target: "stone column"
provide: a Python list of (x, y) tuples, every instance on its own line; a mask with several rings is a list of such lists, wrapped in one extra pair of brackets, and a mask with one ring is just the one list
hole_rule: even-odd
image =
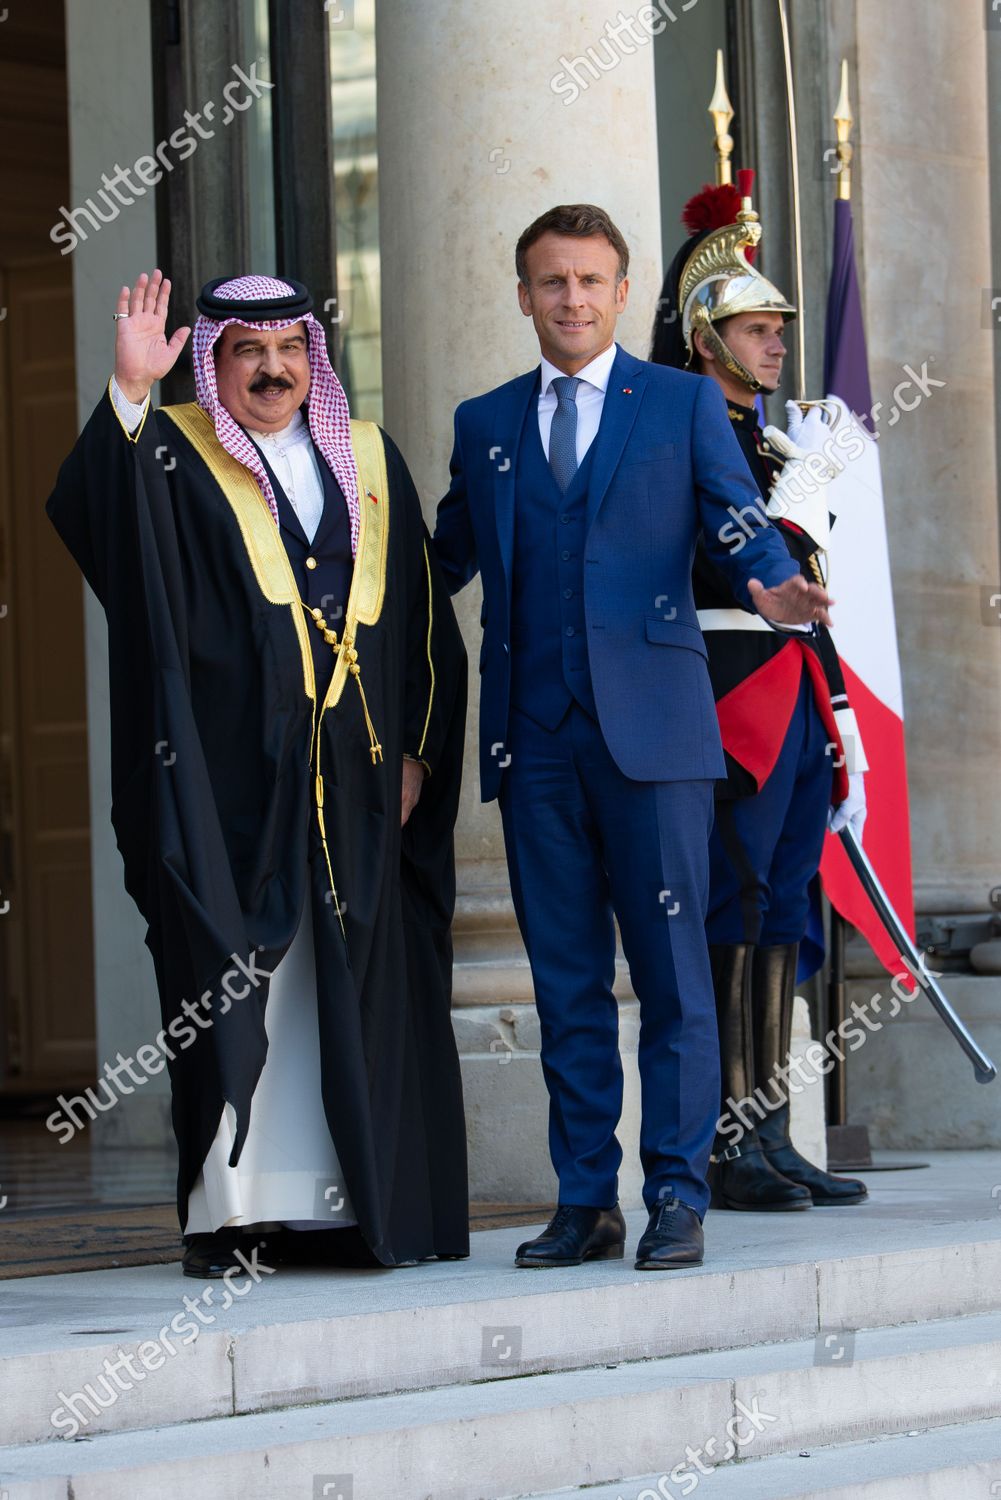
[[(997, 497), (997, 416), (994, 357), (997, 341), (983, 312), (991, 283), (988, 58), (997, 89), (999, 35), (986, 29), (983, 0), (959, 0), (946, 8), (923, 4), (918, 25), (910, 0), (856, 5), (859, 142), (855, 205), (874, 398), (889, 402), (906, 364), (943, 382), (881, 438), (881, 456), (904, 686), (916, 907), (920, 913), (986, 911), (988, 892), (1001, 879), (1001, 813), (995, 791), (1001, 719), (1001, 620), (985, 601), (1001, 589)], [(849, 1068), (849, 1117), (871, 1127), (874, 1146), (996, 1146), (1001, 1143), (994, 1090), (975, 1087), (968, 1064), (923, 999), (867, 1039)], [(1001, 1042), (997, 979), (948, 974), (944, 983), (957, 1009), (996, 1058)], [(849, 997), (865, 1004), (886, 981), (857, 978)]]
[[(110, 821), (110, 741), (107, 628), (104, 611), (85, 586), (85, 609), (97, 1050), (98, 1070), (120, 1050), (127, 1057), (156, 1036), (160, 1021), (152, 963), (144, 944), (145, 925), (124, 888), (122, 863)], [(129, 6), (125, 0), (110, 0), (98, 14), (67, 6), (66, 29), (71, 153), (71, 206), (81, 205), (100, 188), (102, 175), (152, 149), (154, 134), (150, 82), (150, 38), (148, 10)], [(114, 308), (119, 287), (156, 264), (156, 230), (153, 193), (149, 191), (73, 251), (75, 346), (80, 425), (85, 424), (109, 379), (114, 364)], [(156, 1145), (169, 1138), (169, 1091), (165, 1072), (97, 1120), (95, 1132), (101, 1140)]]
[(990, 284), (990, 205), (985, 8), (981, 0), (958, 0), (948, 7), (922, 6), (920, 27), (908, 0), (884, 0), (877, 6), (856, 6), (859, 164), (855, 194), (874, 399), (890, 400), (906, 364), (943, 382), (881, 437), (881, 456), (902, 663), (910, 785), (916, 902), (919, 912), (986, 910), (988, 892), (1000, 877), (1001, 806), (993, 793), (1001, 728), (1001, 620), (981, 614), (981, 587), (1000, 589), (993, 344), (982, 323), (983, 289)]
[[(530, 0), (473, 8), (459, 0), (378, 0), (377, 59), (385, 426), (402, 448), (420, 491), (429, 525), (447, 482), (454, 407), (463, 399), (486, 390), (537, 364), (538, 349), (532, 325), (517, 309), (513, 255), (517, 236), (538, 214), (558, 203), (591, 201), (607, 208), (632, 248), (630, 305), (620, 324), (620, 342), (644, 357), (662, 276), (652, 43), (606, 33), (611, 13), (603, 0), (583, 0), (573, 7), (540, 8)], [(455, 601), (473, 664), (466, 771), (458, 835), (460, 898), (457, 925), (456, 1000), (470, 1123), (474, 1196), (545, 1198), (554, 1190), (545, 1145), (545, 1106), (527, 966), (513, 923), (496, 805), (480, 806), (476, 768), (480, 588), (477, 581)], [(630, 1169), (635, 1152), (635, 1129), (622, 1135)]]

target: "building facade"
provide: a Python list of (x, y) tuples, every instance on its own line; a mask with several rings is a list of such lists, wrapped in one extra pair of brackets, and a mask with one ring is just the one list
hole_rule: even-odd
[[(5, 200), (17, 207), (0, 239), (3, 464), (0, 569), (0, 853), (1, 1089), (57, 1092), (157, 1034), (159, 1012), (141, 922), (125, 893), (111, 831), (105, 619), (50, 534), (41, 508), (56, 464), (111, 374), (116, 290), (157, 263), (174, 278), (177, 322), (207, 278), (250, 269), (291, 274), (311, 284), (356, 415), (381, 419), (408, 459), (430, 522), (446, 483), (454, 406), (535, 363), (533, 327), (517, 310), (512, 248), (521, 229), (551, 204), (587, 200), (606, 206), (632, 246), (631, 290), (620, 341), (645, 357), (664, 266), (681, 240), (680, 206), (713, 172), (708, 105), (717, 48), (723, 49), (734, 108), (734, 163), (756, 168), (767, 276), (793, 288), (790, 150), (777, 0), (703, 0), (614, 8), (604, 0), (475, 6), (455, 0), (154, 0), (138, 7), (121, 0), (43, 0), (0, 25)], [(949, 991), (988, 1047), (1001, 1052), (1001, 979), (971, 973), (966, 950), (991, 932), (990, 891), (1001, 882), (1001, 812), (992, 791), (1001, 724), (1001, 567), (998, 508), (1001, 317), (1001, 20), (987, 0), (788, 0), (802, 198), (806, 390), (819, 395), (833, 209), (830, 147), (841, 57), (849, 60), (856, 126), (853, 198), (874, 397), (887, 398), (907, 364), (944, 382), (880, 442), (904, 686), (918, 931), (948, 947)], [(475, 1198), (538, 1202), (551, 1194), (537, 1028), (526, 961), (514, 924), (496, 806), (481, 806), (474, 774), (480, 593), (475, 583), (456, 601), (472, 664), (468, 762), (458, 834), (455, 1015), (466, 1085)], [(848, 1072), (850, 1118), (871, 1125), (874, 1145), (1001, 1145), (999, 1114), (928, 1010), (917, 1006), (870, 1041)], [(100, 1120), (105, 1140), (159, 1142), (170, 1130), (162, 1076)], [(850, 946), (853, 994), (879, 988), (879, 967), (861, 944)], [(622, 972), (622, 1051), (635, 1054), (637, 1016)], [(162, 399), (189, 399), (190, 367), (175, 372)], [(639, 1086), (627, 1063), (626, 1157)]]

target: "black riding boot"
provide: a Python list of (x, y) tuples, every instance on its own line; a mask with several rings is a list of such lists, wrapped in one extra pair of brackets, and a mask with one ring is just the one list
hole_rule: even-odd
[[(754, 1053), (759, 1099), (769, 1106), (767, 1116), (759, 1123), (758, 1132), (768, 1162), (787, 1178), (807, 1189), (815, 1206), (838, 1206), (859, 1203), (867, 1197), (867, 1189), (860, 1180), (831, 1175), (810, 1163), (793, 1147), (790, 1136), (790, 1110), (788, 1092), (777, 1080), (777, 1067), (787, 1064), (790, 1050), (798, 950), (798, 943), (755, 948), (752, 966), (752, 1006), (754, 1018)], [(782, 1093), (782, 1104), (771, 1104)]]
[[(715, 996), (720, 1044), (723, 1101), (722, 1115), (729, 1115), (741, 1129), (741, 1138), (731, 1145), (732, 1131), (717, 1134), (710, 1172), (713, 1206), (748, 1211), (789, 1211), (811, 1207), (810, 1191), (790, 1181), (767, 1160), (755, 1128), (744, 1129), (727, 1101), (732, 1099), (736, 1105), (750, 1096), (753, 1088), (754, 1066), (751, 1006), (752, 945), (711, 945), (709, 948)], [(755, 1115), (745, 1106), (744, 1117), (753, 1120)]]

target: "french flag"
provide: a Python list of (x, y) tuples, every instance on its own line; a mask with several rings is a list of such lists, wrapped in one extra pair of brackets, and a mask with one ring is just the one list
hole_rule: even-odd
[[(829, 581), (835, 606), (833, 634), (869, 768), (866, 773), (867, 815), (863, 837), (865, 850), (897, 914), (913, 939), (914, 920), (903, 706), (877, 432), (872, 420), (872, 400), (856, 262), (850, 200), (835, 201), (834, 254), (826, 318), (824, 386), (829, 395), (839, 397), (855, 416), (865, 452), (848, 462), (838, 482), (837, 514), (829, 542)], [(820, 870), (823, 887), (833, 907), (865, 936), (880, 961), (893, 973), (906, 974), (902, 958), (870, 905), (838, 837), (827, 833)]]

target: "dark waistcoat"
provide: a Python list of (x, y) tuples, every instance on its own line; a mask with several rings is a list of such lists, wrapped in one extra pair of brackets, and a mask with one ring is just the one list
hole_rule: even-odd
[[(293, 507), (263, 452), (258, 449), (272, 485), (278, 508), (281, 538), (289, 558), (301, 599), (308, 609), (319, 607), (340, 640), (353, 571), (348, 508), (341, 487), (322, 454), (314, 445), (314, 451), (323, 483), (324, 501), (322, 511), (313, 540), (309, 541)], [(319, 704), (323, 701), (335, 664), (334, 652), (317, 627), (308, 620)]]
[(555, 729), (574, 698), (592, 717), (597, 718), (589, 668), (583, 594), (584, 568), (583, 556), (587, 522), (587, 493), (594, 443), (590, 446), (566, 494), (561, 494), (547, 462), (534, 410), (529, 413), (517, 466), (512, 601), (512, 704), (548, 729)]

